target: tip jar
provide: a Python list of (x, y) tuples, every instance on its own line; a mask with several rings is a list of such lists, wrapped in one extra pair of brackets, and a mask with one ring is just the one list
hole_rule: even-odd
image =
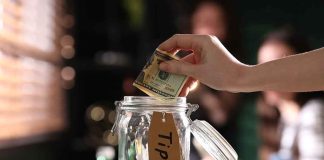
[[(149, 160), (155, 153), (160, 159), (181, 160), (189, 160), (190, 146), (190, 134), (191, 132), (200, 143), (208, 153), (216, 160), (236, 160), (238, 156), (234, 150), (230, 145), (211, 125), (204, 121), (197, 120), (193, 121), (190, 118), (191, 113), (195, 111), (199, 106), (196, 104), (188, 104), (185, 97), (157, 97), (159, 98), (143, 96), (125, 96), (123, 100), (115, 102), (116, 108), (116, 120), (112, 130), (113, 133), (118, 135), (118, 160)], [(175, 133), (169, 136), (161, 135), (163, 141), (158, 141), (158, 137), (152, 137), (156, 134), (166, 130), (172, 130), (172, 125)], [(171, 158), (173, 154), (180, 154), (175, 158)], [(180, 146), (174, 150), (173, 146)], [(160, 121), (155, 119), (162, 119)]]

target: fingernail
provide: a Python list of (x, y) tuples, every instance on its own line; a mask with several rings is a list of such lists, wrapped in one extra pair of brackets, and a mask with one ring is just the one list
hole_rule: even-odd
[(161, 64), (160, 62), (159, 68), (160, 70), (167, 71), (168, 69), (168, 64), (166, 62), (162, 62)]

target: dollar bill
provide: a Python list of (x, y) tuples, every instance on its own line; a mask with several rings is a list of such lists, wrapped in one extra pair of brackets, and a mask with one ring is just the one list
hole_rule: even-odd
[(133, 85), (142, 91), (150, 96), (167, 97), (178, 97), (182, 89), (188, 78), (187, 76), (176, 74), (169, 73), (164, 71), (159, 70), (159, 64), (164, 61), (174, 60), (178, 60), (178, 58), (158, 49), (156, 49), (150, 59), (144, 67), (140, 74), (138, 76)]

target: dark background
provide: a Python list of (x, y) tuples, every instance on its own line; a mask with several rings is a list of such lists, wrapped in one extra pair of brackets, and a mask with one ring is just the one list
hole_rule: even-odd
[[(64, 62), (76, 69), (75, 87), (67, 91), (67, 101), (69, 120), (69, 128), (62, 133), (53, 135), (51, 139), (0, 150), (0, 159), (36, 159), (43, 160), (66, 159), (95, 159), (96, 144), (87, 142), (87, 137), (89, 130), (85, 116), (87, 108), (92, 104), (101, 103), (107, 107), (113, 109), (113, 101), (121, 100), (126, 93), (123, 87), (123, 83), (126, 78), (132, 78), (137, 75), (147, 59), (158, 45), (169, 37), (176, 33), (189, 33), (188, 17), (196, 1), (192, 0), (166, 0), (162, 1), (142, 0), (98, 0), (94, 1), (78, 0), (68, 0), (67, 5), (68, 11), (74, 15), (75, 25), (71, 32), (75, 39), (76, 56), (71, 60)], [(260, 1), (256, 0), (245, 1), (231, 0), (233, 9), (239, 20), (241, 34), (242, 50), (247, 57), (241, 61), (255, 65), (257, 49), (264, 34), (278, 26), (291, 25), (308, 38), (313, 49), (322, 47), (324, 43), (324, 2), (320, 0), (305, 1), (285, 0)], [(238, 138), (239, 143), (236, 149), (241, 159), (251, 160), (256, 158), (256, 148), (258, 141), (255, 127), (257, 122), (255, 115), (254, 94), (248, 94), (244, 96), (243, 108), (238, 118), (239, 126)], [(111, 62), (111, 56), (117, 60)]]

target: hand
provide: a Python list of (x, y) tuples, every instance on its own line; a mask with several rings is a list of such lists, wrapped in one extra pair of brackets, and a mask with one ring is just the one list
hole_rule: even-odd
[[(179, 50), (188, 50), (193, 52), (179, 61), (173, 60), (161, 63), (160, 65), (160, 69), (168, 72), (185, 75), (189, 76), (205, 84), (210, 87), (215, 89), (222, 90), (235, 91), (235, 86), (236, 82), (242, 71), (246, 66), (233, 57), (222, 44), (215, 36), (203, 35), (178, 34), (173, 36), (169, 39), (162, 43), (158, 48), (169, 53), (175, 54)], [(192, 85), (194, 80), (192, 78), (185, 86), (181, 95), (187, 95), (189, 90), (191, 84)]]

